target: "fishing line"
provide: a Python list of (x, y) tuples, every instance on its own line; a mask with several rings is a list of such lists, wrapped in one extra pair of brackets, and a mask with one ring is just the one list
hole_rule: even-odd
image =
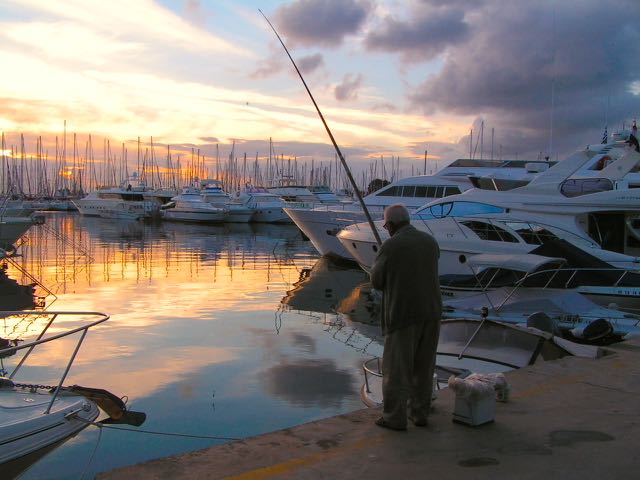
[(257, 9), (264, 18), (271, 28), (282, 46), (293, 65), (309, 96), (320, 118), (333, 145), (355, 193), (363, 210), (376, 241), (378, 245), (382, 244), (380, 236), (355, 181), (340, 149), (311, 92), (299, 69), (281, 38), (275, 28), (266, 16), (261, 9)]

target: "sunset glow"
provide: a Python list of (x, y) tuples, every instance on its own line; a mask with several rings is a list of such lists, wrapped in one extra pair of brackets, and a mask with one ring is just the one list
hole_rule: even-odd
[[(493, 136), (506, 155), (537, 153), (548, 149), (550, 106), (555, 103), (555, 149), (570, 152), (600, 133), (604, 117), (617, 126), (634, 114), (633, 105), (638, 106), (638, 78), (619, 76), (624, 83), (604, 88), (611, 93), (607, 115), (600, 104), (589, 107), (590, 125), (585, 123), (581, 137), (573, 126), (579, 104), (578, 90), (563, 90), (573, 74), (568, 48), (574, 49), (563, 5), (557, 5), (554, 14), (546, 4), (523, 9), (501, 8), (498, 2), (487, 2), (466, 10), (429, 2), (408, 2), (402, 6), (383, 0), (372, 2), (348, 1), (358, 20), (341, 18), (342, 4), (328, 1), (326, 25), (307, 31), (297, 28), (315, 14), (313, 1), (225, 2), (164, 0), (51, 2), (43, 0), (9, 0), (0, 7), (0, 60), (6, 67), (0, 80), (4, 105), (0, 128), (8, 134), (26, 133), (28, 144), (41, 134), (49, 145), (55, 136), (60, 136), (66, 120), (66, 132), (111, 139), (114, 144), (151, 136), (160, 144), (201, 146), (208, 156), (216, 144), (228, 153), (234, 140), (252, 145), (262, 141), (261, 156), (269, 137), (277, 142), (281, 153), (302, 158), (329, 159), (334, 155), (323, 127), (295, 72), (257, 8), (261, 7), (277, 27), (299, 64), (338, 142), (353, 162), (369, 162), (371, 158), (398, 156), (418, 165), (425, 149), (433, 160), (449, 161), (469, 153), (469, 133), (478, 144), (481, 129), (487, 145)], [(492, 25), (509, 32), (528, 17), (542, 19), (557, 18), (557, 33), (534, 31), (535, 42), (514, 36), (513, 51), (521, 41), (532, 48), (517, 51), (518, 65), (507, 63), (514, 55), (509, 44), (485, 34)], [(565, 64), (538, 68), (534, 48), (546, 53), (549, 38), (556, 38), (557, 59), (567, 59)], [(613, 56), (618, 54), (591, 36), (582, 37), (586, 55)], [(489, 65), (512, 81), (501, 86), (495, 75), (481, 71)], [(538, 100), (550, 93), (553, 73), (562, 76), (555, 89), (555, 99)], [(597, 17), (601, 7), (590, 1), (582, 7)], [(572, 29), (588, 29), (586, 12), (583, 26), (572, 16)], [(440, 20), (441, 39), (429, 27)], [(514, 90), (523, 93), (509, 108)], [(453, 75), (464, 63), (467, 73)], [(606, 14), (597, 26), (602, 32)], [(592, 102), (605, 102), (591, 94)], [(452, 21), (447, 32), (444, 21)]]

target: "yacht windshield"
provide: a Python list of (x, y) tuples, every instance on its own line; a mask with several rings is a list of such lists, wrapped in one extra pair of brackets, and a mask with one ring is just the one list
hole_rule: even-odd
[(506, 225), (513, 229), (526, 243), (530, 244), (541, 245), (550, 240), (556, 240), (559, 238), (544, 227), (526, 222), (507, 222)]
[(470, 216), (504, 213), (506, 209), (496, 206), (477, 202), (461, 201), (454, 202), (443, 202), (431, 204), (420, 208), (414, 215), (421, 219)]
[(469, 220), (460, 222), (463, 225), (470, 229), (483, 240), (500, 241), (514, 243), (518, 243), (518, 239), (507, 231), (491, 223), (480, 221)]
[(560, 188), (561, 194), (568, 198), (605, 191), (613, 190), (613, 185), (610, 179), (604, 178), (588, 178), (586, 179), (569, 179), (563, 182)]

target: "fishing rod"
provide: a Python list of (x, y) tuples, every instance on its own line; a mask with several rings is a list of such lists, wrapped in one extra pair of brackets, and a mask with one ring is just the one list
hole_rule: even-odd
[(282, 46), (293, 65), (309, 96), (328, 134), (355, 193), (368, 221), (370, 227), (378, 245), (382, 244), (380, 236), (368, 210), (360, 192), (343, 155), (329, 127), (300, 71), (284, 43), (275, 28), (260, 8), (259, 11), (271, 28)]

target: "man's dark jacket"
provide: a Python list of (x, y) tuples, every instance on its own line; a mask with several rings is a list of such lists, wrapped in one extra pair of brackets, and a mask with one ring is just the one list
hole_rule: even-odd
[(370, 274), (372, 286), (383, 292), (382, 318), (381, 322), (383, 334), (423, 321), (440, 321), (442, 305), (438, 276), (439, 247), (434, 238), (426, 232), (419, 231), (411, 225), (406, 225), (399, 228), (397, 232), (383, 243)]

